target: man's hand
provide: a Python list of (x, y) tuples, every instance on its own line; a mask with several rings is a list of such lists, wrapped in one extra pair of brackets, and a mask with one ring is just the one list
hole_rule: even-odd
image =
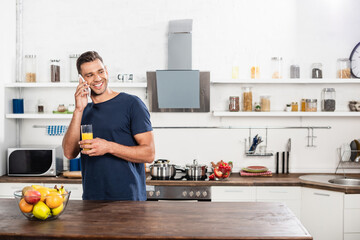
[(110, 146), (110, 142), (100, 138), (94, 138), (96, 139), (84, 140), (83, 140), (79, 142), (80, 146), (83, 150), (82, 149), (81, 153), (86, 154), (90, 156), (101, 156), (109, 152)]
[(79, 84), (77, 87), (75, 94), (75, 109), (80, 112), (82, 112), (87, 105), (88, 101), (88, 99), (87, 97), (89, 93), (88, 85), (86, 81), (83, 82), (82, 78), (80, 76), (79, 79)]

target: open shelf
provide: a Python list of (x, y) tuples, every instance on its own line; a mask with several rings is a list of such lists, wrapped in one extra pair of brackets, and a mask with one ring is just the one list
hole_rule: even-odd
[(360, 117), (360, 112), (286, 112), (282, 111), (262, 112), (240, 112), (218, 111), (213, 111), (213, 116), (218, 117)]
[[(74, 88), (79, 84), (76, 82), (37, 82), (33, 83), (21, 82), (14, 82), (12, 83), (7, 83), (6, 82), (5, 87), (12, 88), (60, 88), (58, 87), (67, 88)], [(146, 88), (148, 83), (144, 82), (109, 82), (109, 86), (111, 87), (142, 88)]]
[(335, 78), (315, 79), (309, 78), (305, 79), (295, 79), (286, 78), (282, 79), (239, 79), (219, 81), (213, 81), (210, 83), (215, 84), (343, 84), (348, 83), (346, 84), (355, 83), (360, 83), (360, 79), (341, 79)]
[(72, 118), (72, 114), (53, 114), (49, 113), (49, 114), (44, 113), (44, 114), (29, 113), (25, 113), (23, 114), (6, 114), (6, 118), (11, 119), (70, 119)]

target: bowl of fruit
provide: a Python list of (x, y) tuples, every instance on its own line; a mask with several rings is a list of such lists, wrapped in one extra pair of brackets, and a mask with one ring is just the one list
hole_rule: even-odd
[(231, 161), (227, 163), (222, 160), (216, 163), (211, 162), (212, 165), (213, 173), (209, 176), (209, 180), (224, 180), (228, 179), (230, 175), (232, 170), (233, 164)]
[(55, 184), (54, 188), (49, 188), (44, 186), (36, 185), (30, 185), (32, 186), (27, 186), (20, 190), (15, 191), (14, 194), (15, 199), (22, 214), (30, 220), (40, 220), (45, 221), (57, 219), (65, 210), (70, 196), (70, 192), (68, 192), (62, 185), (59, 189)]

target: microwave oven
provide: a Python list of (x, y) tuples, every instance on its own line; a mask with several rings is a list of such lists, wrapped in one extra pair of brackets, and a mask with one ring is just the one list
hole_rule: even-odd
[(8, 176), (55, 176), (59, 174), (63, 171), (63, 151), (61, 146), (22, 146), (24, 147), (8, 148), (7, 163), (7, 168)]

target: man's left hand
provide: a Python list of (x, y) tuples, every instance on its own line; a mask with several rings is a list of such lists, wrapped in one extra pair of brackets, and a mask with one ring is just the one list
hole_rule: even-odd
[(79, 142), (80, 146), (83, 150), (82, 149), (81, 153), (86, 154), (90, 156), (100, 156), (105, 154), (108, 153), (109, 149), (110, 142), (100, 138), (94, 138), (96, 139), (84, 140), (83, 140)]

